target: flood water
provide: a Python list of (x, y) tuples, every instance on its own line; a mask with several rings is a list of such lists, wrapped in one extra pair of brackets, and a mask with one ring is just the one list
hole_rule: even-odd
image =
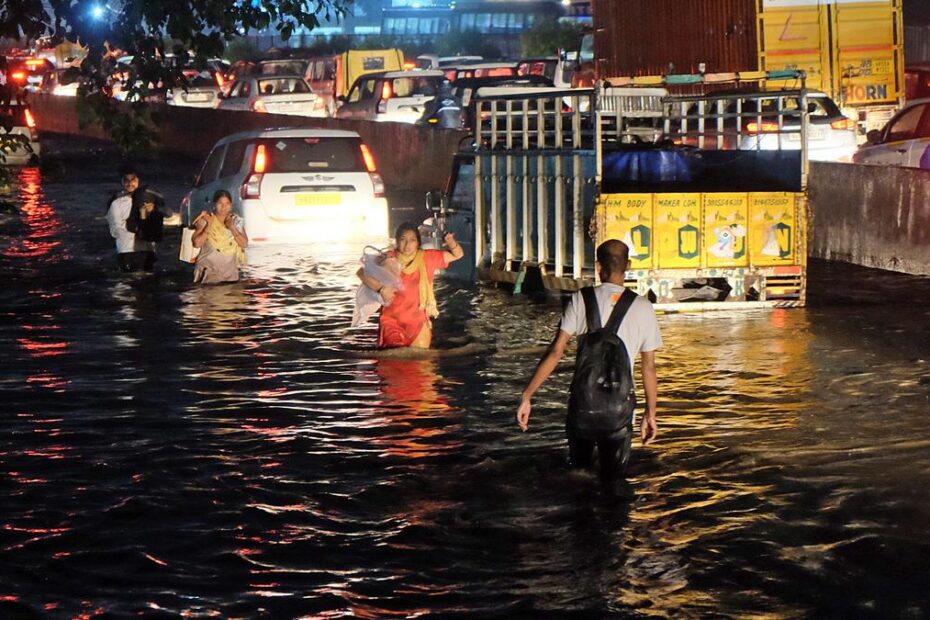
[[(659, 317), (665, 343), (659, 355), (660, 437), (647, 449), (635, 442), (628, 498), (610, 499), (592, 476), (567, 470), (562, 410), (572, 365), (568, 359), (537, 396), (529, 433), (519, 433), (514, 418), (519, 394), (557, 323), (560, 303), (529, 300), (496, 289), (441, 282), (436, 340), (470, 354), (419, 359), (379, 359), (370, 355), (376, 328), (349, 330), (359, 249), (318, 248), (256, 261), (239, 284), (199, 288), (190, 285), (191, 269), (177, 261), (177, 230), (170, 230), (155, 276), (119, 275), (105, 221), (105, 197), (115, 186), (107, 166), (74, 163), (56, 180), (24, 168), (19, 177), (20, 214), (0, 221), (0, 416), (0, 617), (67, 617), (406, 618), (807, 617), (924, 617), (930, 609), (930, 334), (928, 281), (835, 265), (812, 265), (811, 305), (805, 309)], [(154, 179), (175, 206), (183, 188), (164, 169)]]

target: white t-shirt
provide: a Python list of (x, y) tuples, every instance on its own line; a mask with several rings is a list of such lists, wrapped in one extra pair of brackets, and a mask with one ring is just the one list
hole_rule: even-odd
[(126, 221), (129, 216), (132, 206), (132, 197), (129, 193), (118, 197), (111, 202), (107, 214), (107, 219), (111, 236), (116, 240), (116, 250), (118, 254), (140, 251), (154, 251), (154, 242), (137, 241), (135, 233), (128, 231), (126, 227)]
[[(653, 306), (645, 297), (637, 296), (621, 323), (618, 333), (626, 348), (631, 361), (631, 369), (635, 369), (635, 361), (641, 352), (656, 351), (662, 344), (662, 340)], [(560, 329), (572, 337), (587, 333), (587, 323), (583, 297), (581, 292), (577, 291), (573, 295), (563, 314)], [(602, 325), (606, 323), (616, 302), (624, 290), (622, 286), (608, 283), (595, 287), (595, 294), (598, 301)]]

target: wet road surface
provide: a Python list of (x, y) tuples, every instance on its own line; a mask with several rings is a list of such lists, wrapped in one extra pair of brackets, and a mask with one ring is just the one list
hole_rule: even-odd
[[(503, 290), (441, 282), (436, 341), (468, 353), (419, 359), (381, 359), (371, 355), (375, 326), (349, 331), (358, 248), (316, 248), (259, 257), (240, 284), (194, 288), (170, 230), (154, 277), (118, 275), (105, 222), (105, 198), (115, 184), (106, 164), (69, 161), (51, 180), (32, 168), (20, 171), (17, 199), (22, 213), (0, 221), (0, 391), (3, 395), (0, 481), (0, 616), (307, 617), (603, 618), (608, 617), (924, 617), (930, 609), (930, 480), (928, 280), (836, 265), (812, 264), (811, 305), (805, 309), (659, 317), (665, 344), (659, 355), (660, 437), (650, 448), (635, 443), (628, 498), (608, 499), (592, 476), (568, 471), (562, 410), (572, 365), (566, 361), (537, 396), (529, 433), (521, 434), (513, 419), (519, 393), (557, 323), (560, 303), (513, 297)], [(152, 166), (149, 177), (177, 206), (184, 169)]]

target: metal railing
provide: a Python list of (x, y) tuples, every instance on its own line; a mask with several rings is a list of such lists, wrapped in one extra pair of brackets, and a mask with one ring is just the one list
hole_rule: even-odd
[(601, 181), (603, 154), (614, 145), (666, 143), (701, 149), (728, 150), (758, 150), (772, 146), (762, 144), (761, 136), (774, 134), (775, 148), (801, 149), (802, 185), (806, 187), (807, 172), (808, 98), (806, 89), (788, 91), (690, 96), (669, 95), (665, 88), (613, 87), (598, 86), (592, 89), (522, 89), (511, 94), (476, 95), (475, 102), (475, 230), (490, 232), (476, 235), (475, 261), (480, 269), (489, 254), (493, 270), (512, 271), (529, 263), (540, 266), (545, 274), (579, 280), (592, 265), (586, 262), (587, 219), (593, 210), (593, 197)]

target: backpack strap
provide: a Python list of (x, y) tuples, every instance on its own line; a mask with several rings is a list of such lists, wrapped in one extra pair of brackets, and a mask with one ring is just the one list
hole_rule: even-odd
[(588, 333), (592, 333), (602, 328), (602, 323), (596, 296), (595, 292), (593, 287), (585, 287), (580, 289), (585, 308), (586, 321)]
[(637, 295), (629, 289), (624, 288), (619, 300), (616, 302), (605, 327), (608, 333), (616, 333), (620, 327), (628, 311), (636, 299)]

